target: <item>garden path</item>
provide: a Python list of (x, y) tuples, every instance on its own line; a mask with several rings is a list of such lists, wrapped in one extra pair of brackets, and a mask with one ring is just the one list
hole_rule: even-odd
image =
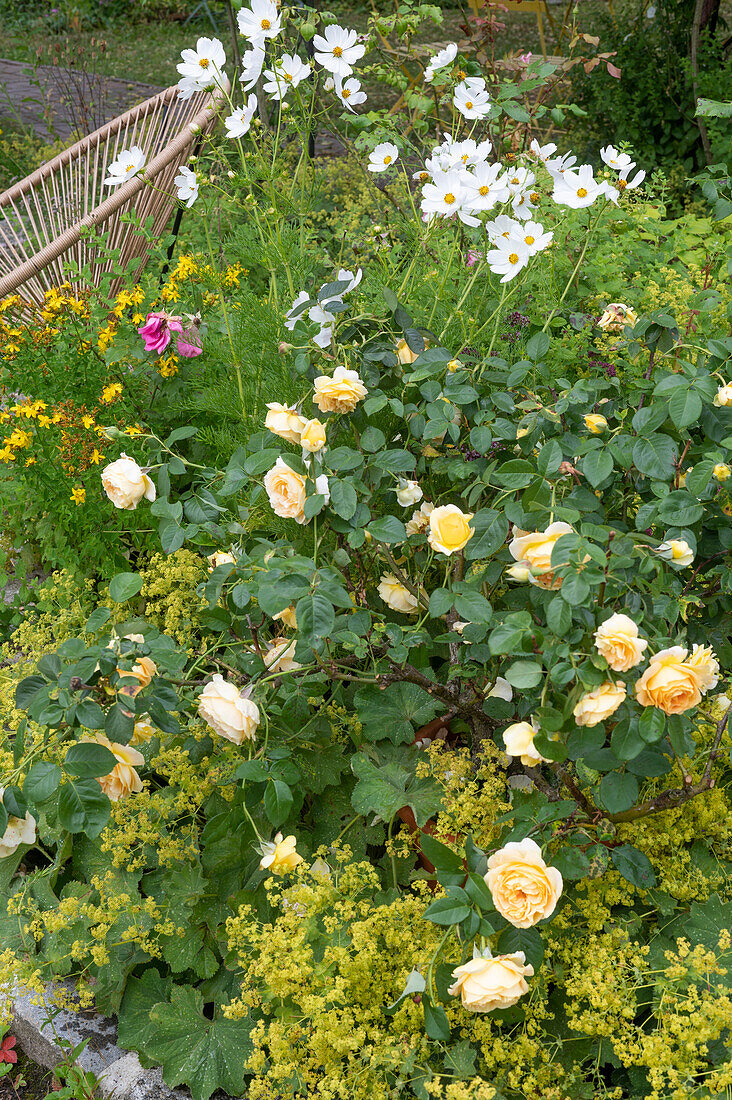
[(87, 134), (162, 89), (157, 86), (108, 77), (78, 69), (39, 65), (0, 59), (0, 115), (50, 140), (59, 138), (67, 141), (74, 133)]

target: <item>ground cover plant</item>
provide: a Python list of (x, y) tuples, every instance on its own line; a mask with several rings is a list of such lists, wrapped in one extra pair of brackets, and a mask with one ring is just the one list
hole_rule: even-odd
[[(410, 121), (364, 101), (360, 78), (390, 26), (364, 38), (326, 16), (256, 1), (239, 12), (245, 86), (232, 92), (218, 132), (175, 180), (199, 227), (200, 251), (178, 254), (162, 277), (152, 269), (112, 303), (59, 289), (34, 318), (14, 299), (2, 311), (7, 362), (18, 394), (3, 414), (5, 482), (65, 525), (55, 572), (5, 645), (0, 677), (0, 877), (3, 984), (38, 990), (47, 976), (74, 976), (81, 1003), (118, 1016), (120, 1043), (204, 1100), (218, 1087), (235, 1096), (480, 1099), (713, 1097), (729, 1088), (731, 838), (728, 712), (732, 450), (730, 235), (723, 174), (702, 181), (710, 204), (695, 218), (669, 219), (662, 191), (626, 150), (604, 144), (593, 169), (547, 139), (553, 108), (541, 98), (554, 67), (535, 61), (500, 81), (450, 43), (404, 96)], [(222, 43), (201, 36), (180, 58), (181, 95), (225, 80), (233, 68)], [(308, 152), (308, 135), (321, 124), (336, 128), (348, 154), (342, 193)], [(406, 35), (439, 11), (406, 4), (398, 15)], [(129, 149), (108, 167), (111, 179), (145, 167)]]

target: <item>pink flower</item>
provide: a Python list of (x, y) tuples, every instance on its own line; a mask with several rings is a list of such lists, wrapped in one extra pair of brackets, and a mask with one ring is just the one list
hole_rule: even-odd
[(473, 249), (469, 249), (467, 253), (466, 260), (466, 266), (471, 267), (478, 263), (481, 258), (481, 254), (477, 251)]
[(192, 358), (201, 355), (203, 351), (201, 337), (198, 329), (195, 324), (191, 324), (178, 336), (177, 343), (177, 351), (179, 355), (188, 358)]
[(171, 332), (183, 332), (181, 318), (173, 315), (169, 315), (163, 312), (148, 313), (145, 323), (138, 330), (144, 341), (146, 351), (153, 351), (160, 354), (166, 349), (171, 339)]
[(520, 60), (526, 64), (530, 62), (532, 57), (532, 53), (528, 51), (528, 53), (520, 55)]

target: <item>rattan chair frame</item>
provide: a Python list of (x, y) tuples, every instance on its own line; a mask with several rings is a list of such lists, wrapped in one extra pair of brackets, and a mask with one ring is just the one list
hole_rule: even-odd
[[(0, 195), (0, 300), (16, 292), (26, 301), (42, 305), (47, 289), (69, 282), (75, 291), (89, 285), (88, 278), (78, 284), (68, 271), (69, 260), (79, 267), (92, 264), (92, 282), (98, 287), (118, 262), (125, 269), (134, 258), (140, 258), (134, 274), (140, 274), (152, 248), (143, 234), (135, 232), (122, 216), (132, 212), (145, 223), (152, 216), (151, 233), (157, 238), (164, 228), (177, 201), (172, 180), (195, 146), (214, 127), (221, 103), (229, 89), (228, 84), (181, 101), (175, 86), (160, 92), (86, 136)], [(109, 193), (103, 182), (109, 164), (124, 150), (138, 144), (148, 157), (144, 170)], [(107, 232), (107, 248), (95, 259), (95, 246), (84, 231), (94, 228)], [(129, 281), (130, 276), (114, 276), (109, 287), (110, 297)], [(108, 249), (120, 249), (116, 260), (105, 254)]]

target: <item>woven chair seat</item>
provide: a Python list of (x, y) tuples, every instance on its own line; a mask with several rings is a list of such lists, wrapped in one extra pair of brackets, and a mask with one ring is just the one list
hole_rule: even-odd
[[(177, 86), (157, 94), (88, 135), (0, 195), (0, 300), (16, 292), (27, 302), (43, 303), (46, 290), (68, 282), (75, 291), (88, 284), (76, 282), (64, 267), (70, 261), (80, 267), (94, 260), (94, 243), (82, 237), (84, 230), (92, 227), (108, 233), (107, 248), (119, 249), (119, 257), (101, 256), (93, 266), (93, 283), (98, 286), (117, 263), (125, 267), (133, 258), (141, 258), (134, 275), (140, 274), (149, 256), (150, 244), (122, 218), (133, 211), (143, 222), (152, 217), (152, 234), (159, 237), (177, 200), (172, 178), (186, 161), (195, 143), (214, 127), (223, 90), (201, 92), (187, 100), (179, 100)], [(138, 146), (146, 153), (145, 169), (129, 180), (113, 188), (102, 185), (109, 165), (123, 150)], [(118, 276), (111, 281), (110, 296), (114, 295), (130, 277)]]

